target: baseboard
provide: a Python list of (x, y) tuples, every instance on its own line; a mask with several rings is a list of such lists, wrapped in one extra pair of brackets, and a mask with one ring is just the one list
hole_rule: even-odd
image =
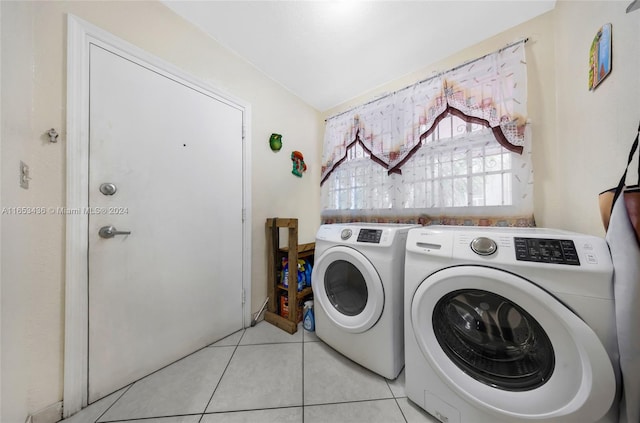
[(34, 413), (28, 417), (26, 423), (56, 423), (62, 420), (63, 402), (61, 401), (46, 407)]

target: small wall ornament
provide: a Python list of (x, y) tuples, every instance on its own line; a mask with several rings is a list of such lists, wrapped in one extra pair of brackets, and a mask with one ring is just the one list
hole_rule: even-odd
[(612, 26), (610, 23), (604, 25), (599, 29), (594, 38), (590, 49), (589, 64), (589, 90), (593, 90), (610, 74), (612, 62), (611, 58), (612, 50)]
[(302, 178), (302, 174), (307, 170), (307, 166), (304, 162), (304, 158), (301, 152), (297, 151), (293, 151), (291, 154), (291, 158), (293, 165), (292, 174)]
[(282, 147), (282, 135), (280, 134), (272, 133), (269, 140), (269, 144), (271, 149), (276, 152), (280, 150)]

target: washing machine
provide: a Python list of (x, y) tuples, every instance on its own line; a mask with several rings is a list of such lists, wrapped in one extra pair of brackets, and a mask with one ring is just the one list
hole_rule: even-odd
[(353, 361), (388, 379), (396, 379), (404, 365), (404, 338), (403, 323), (405, 243), (409, 229), (417, 225), (353, 223), (322, 225), (317, 232), (312, 283), (314, 298), (315, 331), (318, 337), (328, 345)]
[(555, 230), (530, 228), (427, 227), (411, 230), (407, 236), (405, 270), (405, 292), (406, 392), (409, 399), (443, 422), (451, 423), (542, 422), (617, 422), (617, 399), (619, 395), (619, 374), (612, 279), (613, 269), (607, 243), (600, 238)]

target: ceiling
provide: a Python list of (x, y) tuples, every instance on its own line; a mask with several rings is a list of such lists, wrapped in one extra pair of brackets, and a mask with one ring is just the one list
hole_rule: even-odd
[(425, 67), (474, 44), (553, 9), (556, 0), (466, 1), (402, 1), (360, 1), (352, 0), (328, 1), (206, 1), (162, 0), (164, 4), (267, 75), (319, 111), (325, 111), (379, 86)]

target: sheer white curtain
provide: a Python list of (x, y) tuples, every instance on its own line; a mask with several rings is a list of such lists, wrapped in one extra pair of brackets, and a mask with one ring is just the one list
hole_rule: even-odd
[(526, 66), (523, 41), (509, 47), (327, 120), (323, 155), (322, 178), (322, 213), (324, 221), (346, 221), (355, 220), (424, 222), (460, 224), (533, 225), (531, 150), (530, 135), (526, 127)]

